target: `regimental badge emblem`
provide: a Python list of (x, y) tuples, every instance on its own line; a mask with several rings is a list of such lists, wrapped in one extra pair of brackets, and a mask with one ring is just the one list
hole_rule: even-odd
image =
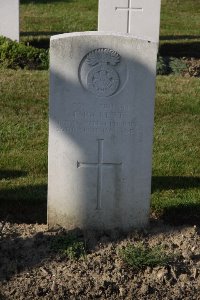
[(109, 49), (101, 48), (92, 51), (87, 54), (85, 62), (87, 65), (91, 67), (87, 75), (87, 80), (86, 85), (89, 91), (94, 94), (100, 97), (107, 97), (112, 95), (116, 93), (119, 87), (120, 83), (120, 78), (116, 68), (117, 65), (120, 64), (120, 55), (116, 51)]

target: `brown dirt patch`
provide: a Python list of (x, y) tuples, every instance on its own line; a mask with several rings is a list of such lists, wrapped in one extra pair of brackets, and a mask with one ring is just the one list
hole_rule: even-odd
[[(200, 300), (200, 227), (171, 227), (158, 222), (153, 224), (147, 230), (134, 231), (127, 235), (123, 235), (116, 231), (109, 234), (99, 234), (92, 232), (84, 234), (77, 230), (76, 235), (85, 242), (88, 250), (87, 258), (76, 261), (67, 259), (63, 254), (57, 253), (50, 248), (52, 239), (67, 232), (60, 228), (49, 231), (46, 225), (34, 225), (5, 223), (2, 231), (0, 227), (0, 299), (106, 299), (168, 299), (177, 299)], [(141, 241), (150, 246), (163, 245), (168, 253), (174, 253), (174, 261), (165, 267), (147, 268), (143, 270), (137, 271), (125, 265), (117, 254), (117, 248), (125, 246), (129, 242), (134, 243)]]
[(187, 69), (184, 73), (183, 75), (187, 77), (200, 77), (200, 59), (196, 58), (192, 58), (188, 59), (189, 58), (185, 59), (185, 61), (187, 65)]

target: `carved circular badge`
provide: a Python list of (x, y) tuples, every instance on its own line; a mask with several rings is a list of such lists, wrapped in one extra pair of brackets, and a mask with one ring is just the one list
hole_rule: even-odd
[(116, 93), (119, 87), (120, 83), (120, 78), (118, 73), (116, 67), (120, 62), (120, 55), (115, 51), (108, 49), (101, 48), (92, 51), (87, 54), (83, 62), (82, 67), (84, 67), (84, 73), (86, 79), (83, 84), (85, 88), (87, 88), (90, 92), (99, 97), (107, 97), (112, 95)]
[(120, 80), (118, 74), (115, 70), (108, 66), (99, 65), (94, 68), (88, 73), (87, 82), (88, 89), (94, 94), (98, 95), (99, 96), (110, 96), (116, 92), (118, 88)]

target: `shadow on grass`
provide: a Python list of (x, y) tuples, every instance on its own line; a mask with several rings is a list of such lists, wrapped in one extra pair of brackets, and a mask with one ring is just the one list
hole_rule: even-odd
[(0, 221), (4, 220), (15, 223), (26, 223), (28, 224), (33, 223), (37, 223), (41, 224), (47, 222), (47, 185), (31, 185), (29, 186), (19, 187), (11, 189), (4, 189), (0, 190)]
[(26, 176), (27, 174), (27, 172), (16, 170), (0, 170), (0, 180), (7, 179), (5, 180), (12, 179)]
[(185, 39), (187, 40), (196, 39), (200, 39), (200, 35), (168, 35), (166, 36), (160, 36), (160, 40), (181, 40)]
[[(20, 32), (20, 37), (22, 37), (22, 41), (26, 44), (30, 46), (35, 47), (40, 49), (44, 49), (48, 50), (50, 47), (50, 37), (55, 35), (65, 33), (63, 32), (22, 32), (21, 34)], [(31, 38), (28, 37), (32, 36), (31, 37)]]
[[(172, 202), (164, 207), (162, 212), (159, 214), (161, 219), (162, 219), (167, 223), (171, 225), (181, 225), (185, 224), (190, 225), (200, 225), (200, 203), (180, 203), (180, 202), (176, 205)], [(154, 176), (152, 179), (152, 193), (158, 191), (162, 192), (164, 190), (172, 190), (181, 189), (185, 190), (195, 188), (200, 188), (200, 177), (190, 177), (168, 176), (157, 176), (159, 177)]]
[(199, 187), (200, 189), (200, 177), (194, 177), (168, 176), (153, 176), (152, 179), (152, 192), (166, 190), (182, 189), (197, 188)]
[[(30, 46), (35, 47), (40, 49), (44, 49), (48, 50), (50, 46), (50, 36), (48, 37), (39, 37), (38, 35), (38, 38), (36, 37), (30, 39), (30, 40), (27, 38), (24, 39), (26, 40), (22, 40), (24, 43)], [(61, 32), (59, 33), (54, 33), (57, 34), (62, 34)], [(52, 35), (54, 35), (53, 33)]]
[(162, 56), (171, 56), (179, 58), (180, 57), (191, 57), (200, 58), (200, 41), (198, 42), (193, 42), (167, 43), (167, 42), (160, 45), (159, 50), (159, 54)]
[[(96, 245), (100, 242), (106, 245), (110, 241), (121, 240), (127, 236), (119, 232), (115, 239), (113, 234), (107, 235), (103, 234), (103, 240), (101, 240), (102, 234), (98, 236), (96, 233), (90, 236), (85, 236), (85, 233), (77, 229), (67, 232), (60, 230), (59, 231), (39, 232), (30, 236), (22, 237), (12, 229), (12, 224), (9, 232), (8, 228), (4, 237), (4, 232), (1, 240), (0, 271), (0, 280), (8, 280), (17, 273), (20, 277), (20, 273), (35, 267), (43, 267), (44, 273), (46, 268), (49, 270), (49, 263), (57, 257), (57, 250), (52, 249), (51, 245), (60, 238), (63, 240), (67, 234), (71, 233), (75, 235), (78, 241), (84, 242), (88, 247), (89, 251), (95, 249)], [(18, 188), (13, 190), (9, 189), (1, 191), (0, 198), (0, 215), (6, 212), (10, 214), (9, 221), (17, 222), (34, 223), (40, 219), (42, 222), (46, 222), (46, 185), (39, 185), (37, 186), (30, 186)], [(183, 204), (176, 207), (169, 207), (164, 210), (162, 217), (166, 222), (175, 225), (190, 224), (195, 225), (199, 225), (200, 205), (189, 204), (187, 205)], [(199, 187), (200, 182), (200, 178), (184, 177), (162, 176), (160, 177), (153, 177), (153, 182), (154, 190), (185, 189)], [(164, 229), (158, 225), (154, 224), (156, 231), (151, 235), (159, 234), (159, 232), (167, 233), (168, 228)], [(70, 266), (71, 263), (60, 256), (59, 261), (65, 265)], [(52, 274), (48, 273), (50, 280), (53, 280)], [(44, 297), (47, 290), (44, 290)], [(12, 295), (13, 299), (16, 297)]]
[[(190, 39), (200, 38), (200, 36), (161, 36), (160, 39), (162, 41), (167, 41), (162, 43), (161, 44), (159, 48), (159, 54), (162, 56), (170, 56), (179, 58), (182, 57), (191, 57), (200, 58), (200, 41), (190, 41)], [(56, 35), (59, 34), (65, 33), (67, 32), (51, 31), (47, 32), (43, 31), (40, 31), (36, 32), (21, 32), (20, 35), (25, 41), (25, 43), (27, 43), (31, 46), (39, 48), (49, 49), (50, 41), (50, 36)], [(188, 41), (178, 42), (174, 43), (170, 42), (166, 42), (169, 41), (178, 40), (181, 39), (188, 39)]]
[(34, 4), (45, 4), (54, 3), (59, 2), (57, 3), (61, 2), (70, 3), (75, 1), (73, 0), (20, 0), (20, 4), (31, 4), (29, 3)]
[[(41, 224), (47, 222), (47, 185), (31, 185), (29, 186), (19, 187), (12, 189), (2, 189), (0, 192), (0, 220), (6, 220), (13, 223), (37, 223)], [(200, 205), (191, 203), (183, 204), (171, 207), (171, 205), (163, 210), (161, 217), (168, 223), (177, 225), (186, 224), (200, 224)], [(152, 179), (152, 192), (166, 190), (200, 188), (200, 177), (189, 177), (167, 176), (154, 176)], [(25, 175), (20, 173), (13, 173), (9, 171), (10, 176), (21, 176)]]
[(177, 226), (182, 225), (196, 225), (200, 226), (200, 204), (195, 204), (191, 203), (183, 204), (180, 204), (177, 206), (166, 207), (163, 212), (162, 214), (162, 218), (164, 221), (165, 222), (171, 225)]
[(45, 36), (49, 37), (50, 36), (64, 33), (65, 32), (57, 31), (40, 31), (36, 32), (20, 32), (20, 36), (22, 37), (35, 36), (33, 37)]

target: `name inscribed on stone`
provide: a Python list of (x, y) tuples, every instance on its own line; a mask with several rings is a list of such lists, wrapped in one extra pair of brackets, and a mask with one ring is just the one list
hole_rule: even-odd
[(100, 134), (112, 134), (133, 135), (135, 132), (136, 123), (136, 119), (130, 111), (128, 111), (128, 106), (121, 106), (121, 110), (119, 109), (120, 107), (112, 105), (113, 110), (106, 110), (107, 105), (103, 105), (99, 104), (99, 111), (96, 106), (96, 111), (89, 110), (85, 111), (84, 109), (84, 105), (80, 103), (74, 103), (74, 109), (71, 114), (66, 116), (66, 120), (59, 122), (57, 129), (57, 131), (61, 131), (65, 132), (85, 134), (93, 135)]

